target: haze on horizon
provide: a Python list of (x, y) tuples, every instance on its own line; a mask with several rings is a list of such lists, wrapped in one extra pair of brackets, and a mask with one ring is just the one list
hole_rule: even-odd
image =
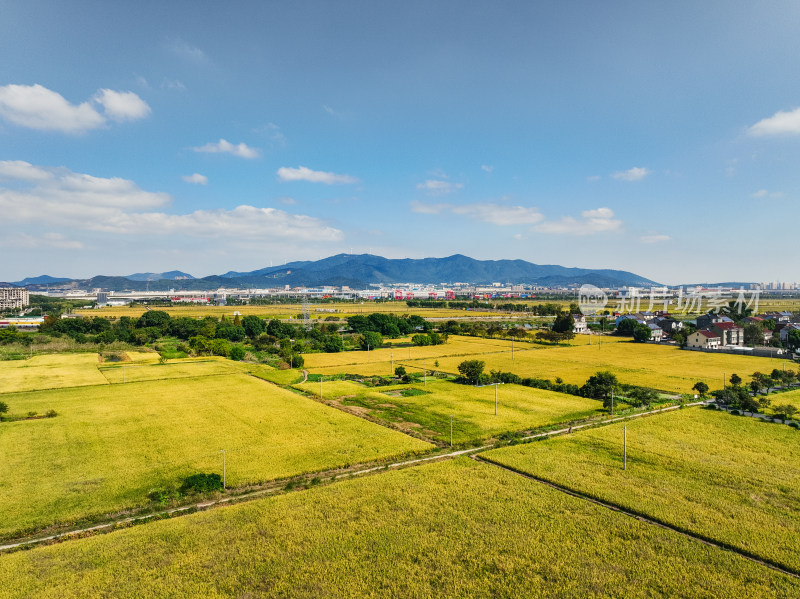
[(180, 269), (197, 277), (343, 253), (370, 253), (393, 258), (465, 255), (480, 259), (521, 259), (540, 264), (627, 270), (660, 282), (797, 280), (794, 224), (800, 216), (798, 176), (800, 153), (800, 5), (786, 0), (755, 5), (708, 2), (639, 3), (341, 2), (202, 4), (186, 2), (124, 4), (100, 2), (64, 3), (49, 1), (4, 3), (0, 34), (0, 208), (3, 219), (1, 281), (45, 274), (73, 277)]

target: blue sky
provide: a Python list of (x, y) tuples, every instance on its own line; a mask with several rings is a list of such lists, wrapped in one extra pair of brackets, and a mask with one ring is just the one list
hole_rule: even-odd
[(798, 280), (796, 230), (800, 209), (800, 4), (793, 2), (235, 2), (25, 2), (0, 3), (0, 212), (2, 220), (0, 281), (42, 274), (74, 277), (178, 269), (200, 276), (350, 252), (399, 257), (445, 256), (459, 252), (480, 259), (519, 258), (538, 263), (630, 270), (665, 283), (736, 280)]

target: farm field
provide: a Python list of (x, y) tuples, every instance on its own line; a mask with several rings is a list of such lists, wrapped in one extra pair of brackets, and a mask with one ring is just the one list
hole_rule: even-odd
[(0, 361), (0, 393), (32, 390), (107, 384), (106, 380), (98, 369), (99, 362), (98, 353), (79, 353), (77, 354), (55, 354), (39, 355), (23, 360)]
[(796, 571), (800, 570), (800, 481), (800, 433), (789, 427), (697, 408), (691, 408), (627, 423), (628, 467), (622, 470), (622, 424), (615, 424), (531, 444), (502, 448), (483, 454), (488, 458), (536, 476), (639, 512), (662, 521), (738, 548)]
[(177, 488), (184, 477), (199, 472), (222, 473), (221, 449), (226, 449), (227, 485), (237, 486), (425, 450), (429, 444), (344, 413), (287, 390), (242, 374), (223, 375), (9, 394), (2, 396), (14, 413), (58, 411), (55, 418), (0, 423), (0, 539), (18, 536), (21, 531), (74, 522), (89, 517), (148, 504), (148, 492), (155, 488)]
[[(713, 389), (722, 388), (724, 378), (729, 378), (734, 372), (745, 378), (756, 371), (769, 372), (774, 368), (780, 368), (782, 361), (778, 359), (726, 354), (717, 354), (687, 351), (675, 347), (646, 344), (623, 343), (605, 344), (600, 349), (597, 345), (577, 347), (556, 347), (516, 353), (513, 362), (508, 354), (487, 354), (475, 357), (486, 362), (486, 371), (493, 370), (511, 371), (520, 376), (554, 379), (559, 376), (567, 383), (581, 385), (598, 370), (609, 370), (616, 374), (621, 383), (640, 385), (675, 393), (691, 393), (692, 386), (699, 381), (705, 382)], [(462, 358), (443, 357), (439, 359), (438, 370), (455, 373)], [(433, 360), (427, 359), (413, 362), (418, 366), (430, 369), (434, 368)]]
[[(602, 403), (598, 401), (554, 392), (515, 385), (503, 385), (498, 390), (498, 412), (495, 417), (495, 387), (476, 387), (438, 380), (432, 380), (424, 384), (383, 387), (368, 387), (352, 381), (322, 381), (322, 396), (345, 406), (355, 406), (355, 410), (415, 432), (442, 443), (450, 443), (450, 416), (453, 415), (453, 436), (454, 444), (486, 438), (503, 432), (523, 430), (590, 417), (601, 413)], [(320, 392), (320, 382), (309, 382), (294, 386), (316, 394)]]
[[(243, 365), (225, 358), (213, 356), (204, 356), (204, 357), (169, 360), (163, 363), (152, 361), (139, 360), (131, 362), (107, 363), (99, 364), (98, 368), (108, 383), (114, 384), (153, 380), (232, 374), (242, 372)], [(159, 354), (155, 354), (156, 360)]]
[[(513, 365), (520, 357), (537, 351), (562, 349), (557, 347), (527, 342), (514, 342), (514, 361), (511, 357), (512, 342), (504, 339), (487, 339), (475, 337), (451, 335), (447, 343), (437, 346), (414, 346), (405, 344), (401, 346), (383, 347), (377, 350), (330, 353), (304, 354), (305, 366), (309, 371), (327, 375), (345, 373), (388, 376), (394, 373), (393, 366), (403, 365), (419, 372), (424, 368), (428, 370), (444, 370), (455, 373), (455, 367), (451, 370), (443, 368), (445, 363), (458, 365), (464, 359), (483, 359), (484, 354), (495, 354), (497, 359), (506, 360)], [(597, 337), (593, 336), (579, 335), (568, 344), (572, 347), (590, 346), (597, 348)], [(603, 339), (603, 345), (615, 344), (629, 340), (616, 337), (608, 337)], [(450, 356), (458, 356), (459, 360), (440, 360)], [(437, 359), (440, 363), (440, 367), (434, 366)], [(399, 340), (391, 340), (394, 345)]]
[(567, 495), (495, 467), (463, 458), (346, 481), (328, 486), (277, 496), (85, 539), (0, 556), (0, 598), (113, 596), (284, 597), (547, 597), (560, 596), (583, 597), (788, 597), (800, 595), (800, 581), (741, 558)]
[[(367, 315), (373, 313), (415, 314), (424, 318), (433, 317), (445, 318), (468, 317), (507, 317), (507, 315), (493, 311), (468, 310), (436, 308), (409, 308), (405, 302), (355, 304), (352, 302), (325, 304), (310, 304), (310, 318), (316, 320), (331, 317), (342, 319), (355, 315)], [(201, 306), (197, 305), (154, 307), (150, 309), (167, 311), (173, 317), (187, 316), (192, 317), (211, 316), (217, 318), (224, 316), (232, 319), (237, 311), (241, 316), (254, 315), (270, 318), (284, 319), (295, 318), (302, 313), (302, 303), (288, 304), (229, 306)], [(144, 305), (107, 307), (80, 311), (83, 316), (100, 316), (108, 318), (118, 318), (124, 316), (137, 318), (145, 312)]]

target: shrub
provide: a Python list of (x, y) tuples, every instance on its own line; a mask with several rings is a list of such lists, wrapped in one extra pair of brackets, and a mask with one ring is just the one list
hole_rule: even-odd
[(223, 488), (222, 479), (219, 474), (206, 474), (202, 473), (189, 476), (184, 481), (179, 490), (183, 493), (205, 493), (222, 490)]
[(47, 411), (45, 415), (48, 418), (52, 418), (57, 416), (58, 415), (56, 411), (53, 409), (51, 409)]
[(796, 429), (800, 429), (800, 423), (796, 422), (797, 421), (793, 421), (787, 424), (789, 426)]
[(741, 412), (737, 409), (732, 409), (730, 412), (731, 415), (741, 415)]
[(240, 361), (245, 357), (246, 352), (244, 348), (240, 345), (233, 345), (230, 350), (229, 357), (231, 360)]

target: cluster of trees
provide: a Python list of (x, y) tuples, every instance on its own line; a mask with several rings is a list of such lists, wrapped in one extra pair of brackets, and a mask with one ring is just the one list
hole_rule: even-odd
[(637, 342), (645, 342), (650, 341), (652, 333), (650, 328), (648, 325), (633, 319), (626, 318), (620, 321), (620, 322), (616, 329), (615, 334), (622, 336), (631, 336)]
[(361, 335), (367, 332), (375, 332), (385, 337), (396, 338), (413, 333), (420, 329), (426, 333), (432, 330), (432, 326), (428, 321), (417, 315), (411, 315), (397, 316), (393, 314), (379, 313), (373, 313), (367, 316), (357, 315), (347, 318), (349, 328), (354, 332)]
[[(722, 389), (711, 392), (717, 404), (728, 409), (733, 409), (756, 413), (770, 406), (772, 401), (768, 394), (776, 387), (782, 386), (786, 387), (795, 384), (800, 378), (800, 374), (790, 370), (774, 369), (769, 375), (758, 372), (751, 374), (751, 381), (746, 385), (741, 377), (737, 374), (733, 373), (729, 379), (730, 385)], [(772, 408), (776, 414), (782, 414), (786, 417), (791, 417), (796, 411), (793, 405), (785, 404)], [(692, 388), (704, 397), (708, 392), (708, 387), (705, 383), (699, 382)]]

